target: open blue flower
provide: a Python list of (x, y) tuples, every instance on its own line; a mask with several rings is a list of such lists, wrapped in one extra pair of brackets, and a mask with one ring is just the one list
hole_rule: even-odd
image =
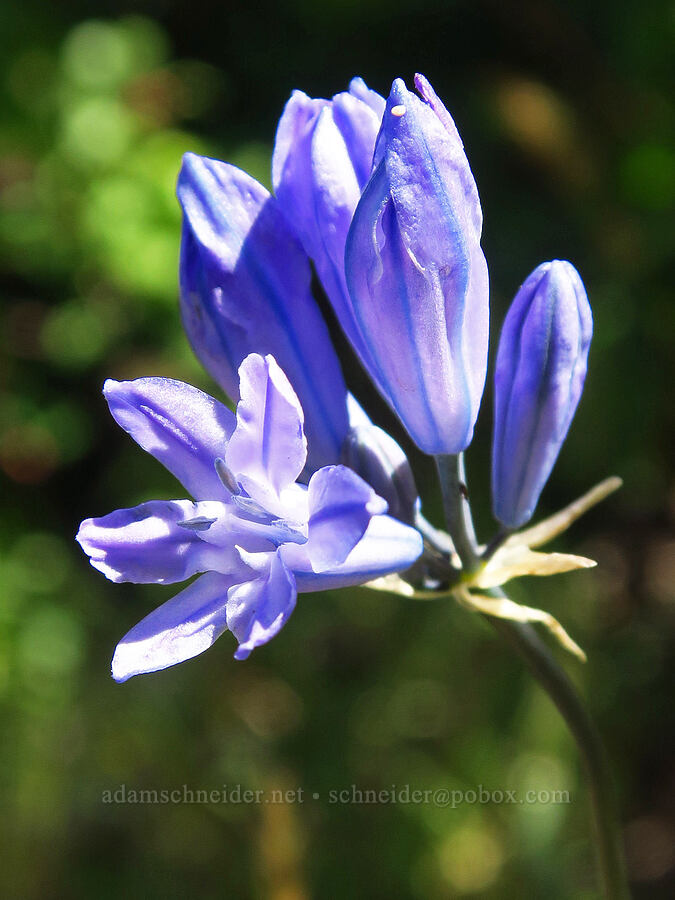
[(203, 652), (228, 628), (240, 642), (235, 656), (242, 660), (256, 647), (269, 641), (283, 626), (295, 606), (297, 593), (359, 584), (388, 573), (408, 568), (423, 551), (420, 533), (384, 514), (388, 505), (361, 478), (345, 466), (327, 466), (315, 472), (307, 485), (295, 483), (305, 465), (307, 452), (302, 409), (290, 383), (273, 358), (251, 353), (240, 366), (240, 398), (235, 415), (219, 402), (188, 384), (164, 378), (143, 378), (129, 382), (107, 381), (103, 389), (114, 419), (143, 447), (167, 467), (182, 483), (194, 500), (153, 501), (82, 522), (77, 538), (93, 565), (113, 581), (176, 583), (203, 572), (194, 582), (135, 626), (117, 646), (112, 663), (113, 677), (118, 681), (171, 666)]

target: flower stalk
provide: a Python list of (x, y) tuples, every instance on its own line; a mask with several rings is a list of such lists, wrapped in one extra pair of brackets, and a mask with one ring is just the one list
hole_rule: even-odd
[[(585, 768), (589, 787), (597, 866), (605, 900), (626, 900), (630, 897), (626, 877), (620, 831), (616, 811), (613, 782), (600, 737), (574, 685), (530, 624), (484, 614), (484, 618), (521, 658), (562, 715), (576, 744)], [(447, 527), (466, 575), (475, 572), (482, 563), (475, 539), (461, 458), (457, 456), (436, 457)], [(506, 597), (498, 586), (485, 592), (493, 597)]]
[(435, 457), (440, 484), (445, 519), (449, 532), (465, 573), (469, 574), (474, 572), (480, 563), (480, 558), (477, 551), (475, 533), (471, 516), (462, 454), (455, 455), (440, 455)]
[[(613, 782), (600, 736), (573, 684), (531, 625), (488, 616), (487, 620), (521, 658), (562, 715), (574, 739), (584, 764), (589, 788), (596, 859), (605, 900), (627, 900), (630, 896), (627, 883), (620, 830), (617, 817)], [(501, 594), (501, 589), (494, 589), (494, 593)]]

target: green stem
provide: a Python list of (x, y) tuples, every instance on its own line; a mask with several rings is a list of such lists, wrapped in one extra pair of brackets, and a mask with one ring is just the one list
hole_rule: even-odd
[(613, 785), (600, 737), (572, 682), (555, 660), (532, 626), (494, 617), (486, 617), (492, 626), (522, 658), (539, 683), (548, 694), (565, 720), (574, 738), (585, 766), (590, 792), (597, 859), (605, 897), (609, 900), (626, 900), (630, 896), (626, 879), (621, 838), (616, 812)]
[[(616, 814), (612, 781), (599, 735), (572, 682), (555, 660), (532, 626), (490, 616), (483, 616), (521, 657), (564, 718), (576, 743), (585, 767), (589, 784), (597, 859), (605, 900), (627, 900), (630, 896), (626, 879), (620, 832)], [(480, 565), (466, 492), (460, 458), (451, 456), (437, 457), (437, 461), (448, 530), (466, 571), (472, 572)], [(503, 596), (501, 590), (494, 590), (492, 595)]]
[(473, 571), (480, 561), (475, 550), (476, 543), (466, 487), (462, 455), (440, 455), (435, 458), (441, 487), (441, 492), (446, 523), (455, 548), (465, 570)]

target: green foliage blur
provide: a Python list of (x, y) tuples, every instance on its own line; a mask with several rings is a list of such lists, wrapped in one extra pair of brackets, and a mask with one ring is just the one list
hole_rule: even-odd
[[(671, 6), (664, 1), (465, 0), (278, 2), (105, 2), (9, 0), (0, 31), (0, 731), (0, 895), (7, 898), (172, 897), (304, 898), (596, 898), (584, 779), (571, 741), (554, 709), (484, 623), (449, 602), (418, 603), (362, 590), (303, 596), (284, 632), (245, 663), (234, 662), (228, 634), (208, 653), (179, 667), (118, 686), (108, 676), (115, 641), (176, 588), (111, 584), (91, 568), (73, 540), (80, 519), (178, 492), (169, 475), (114, 425), (99, 391), (103, 380), (161, 373), (217, 391), (190, 353), (176, 310), (180, 216), (173, 190), (182, 152), (192, 150), (233, 161), (266, 183), (276, 118), (293, 87), (328, 97), (358, 73), (385, 95), (393, 76), (426, 72), (456, 118), (481, 192), (485, 217), (484, 245), (491, 269), (494, 347), (507, 305), (523, 278), (543, 259), (570, 258), (583, 274), (597, 323), (584, 400), (538, 513), (552, 512), (610, 473), (623, 476), (626, 487), (557, 542), (557, 548), (592, 556), (598, 569), (514, 586), (513, 598), (552, 610), (589, 654), (588, 665), (562, 660), (582, 689), (605, 738), (615, 771), (636, 898), (675, 896), (675, 768), (672, 681), (675, 490), (668, 437), (672, 419), (672, 246), (675, 179)], [(367, 789), (569, 791), (568, 804), (331, 803), (329, 791)], [(108, 803), (105, 792), (180, 789), (302, 791), (303, 802)], [(477, 435), (466, 460), (482, 538), (491, 535), (488, 484), (491, 397), (488, 389)], [(412, 450), (428, 517), (440, 525), (440, 507), (430, 463)], [(372, 401), (363, 379), (348, 359), (348, 379)], [(375, 416), (406, 443), (381, 402)]]

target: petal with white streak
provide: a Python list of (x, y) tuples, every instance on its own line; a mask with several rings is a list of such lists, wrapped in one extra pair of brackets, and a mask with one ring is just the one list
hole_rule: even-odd
[(307, 452), (307, 444), (303, 429), (303, 411), (288, 380), (271, 355), (264, 357), (251, 353), (240, 366), (240, 400), (237, 407), (237, 424), (228, 446), (225, 459), (229, 468), (248, 492), (270, 512), (275, 512), (280, 492), (294, 483), (304, 466)]
[(214, 459), (222, 457), (235, 424), (234, 416), (224, 405), (200, 390), (180, 381), (159, 377), (149, 377), (123, 382), (107, 380), (104, 385), (103, 392), (115, 420), (144, 449), (160, 461), (183, 485), (195, 499), (217, 499), (224, 496), (224, 488), (214, 468)]
[(194, 657), (210, 647), (227, 627), (226, 605), (228, 589), (236, 582), (236, 575), (227, 576), (209, 572), (202, 576), (181, 592), (148, 615), (123, 638), (116, 648), (112, 663), (112, 674), (115, 681), (122, 682), (136, 675), (161, 670)]
[(234, 657), (241, 660), (247, 658), (253, 649), (267, 642), (279, 632), (294, 609), (297, 595), (295, 580), (292, 573), (285, 565), (279, 553), (249, 554), (242, 552), (242, 559), (258, 571), (257, 576), (232, 588), (228, 593), (227, 616), (227, 625), (240, 643)]
[[(150, 501), (133, 508), (117, 510), (103, 517), (87, 519), (81, 523), (76, 539), (90, 558), (91, 565), (115, 582), (154, 583), (172, 583), (184, 580), (199, 572), (210, 570), (230, 571), (238, 558), (232, 542), (230, 550), (203, 542), (200, 530), (212, 521), (212, 517), (202, 516), (204, 504), (196, 504), (188, 500), (169, 501)], [(211, 503), (208, 512), (218, 514), (225, 505), (220, 503)], [(180, 523), (197, 522), (197, 527), (188, 527)]]

